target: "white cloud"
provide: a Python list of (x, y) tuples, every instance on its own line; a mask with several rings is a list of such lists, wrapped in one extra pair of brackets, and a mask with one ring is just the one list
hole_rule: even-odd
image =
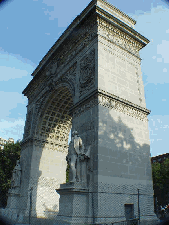
[(163, 72), (167, 72), (167, 69), (165, 68), (164, 67)]
[(1, 47), (0, 49), (0, 81), (7, 81), (11, 79), (20, 78), (27, 75), (32, 73), (36, 66), (36, 65), (29, 60), (30, 59), (22, 58), (22, 56), (14, 54), (10, 54), (7, 52), (5, 52)]
[(154, 156), (166, 153), (168, 152), (168, 146), (169, 128), (168, 122), (169, 120), (169, 115), (163, 115), (165, 116), (159, 115), (155, 115), (151, 116), (149, 115), (148, 117), (149, 121), (148, 126), (149, 124), (150, 142), (150, 147), (151, 155)]
[(50, 35), (50, 33), (45, 33), (46, 35)]
[(24, 77), (22, 76), (27, 76), (28, 74), (29, 73), (25, 70), (22, 70), (14, 68), (12, 68), (4, 66), (0, 66), (0, 72), (1, 76), (0, 77), (0, 81), (7, 81), (11, 79), (20, 78)]
[(20, 119), (19, 120), (15, 120), (14, 122), (3, 120), (0, 122), (0, 129), (1, 133), (4, 129), (6, 129), (12, 128), (18, 125), (20, 126), (24, 126), (25, 125), (25, 121)]
[[(136, 30), (138, 27), (140, 33), (145, 33), (146, 36), (150, 34), (150, 35), (149, 39), (155, 41), (160, 35), (159, 29), (164, 31), (166, 34), (168, 30), (166, 32), (166, 22), (169, 17), (169, 11), (168, 7), (165, 7), (161, 5), (159, 5), (156, 7), (151, 8), (151, 11), (144, 12), (139, 10), (135, 11), (135, 14), (131, 14), (132, 17), (137, 20), (136, 26)], [(157, 29), (152, 29), (155, 27)], [(153, 35), (156, 33), (156, 36)], [(143, 25), (143, 26), (141, 25), (142, 23)], [(158, 30), (157, 28), (158, 26)]]
[(165, 31), (167, 32), (165, 33), (169, 33), (169, 29)]
[(162, 39), (162, 44), (158, 44), (157, 47), (157, 54), (160, 54), (164, 60), (164, 63), (169, 63), (169, 53), (168, 55), (169, 51), (169, 41), (163, 40)]
[(157, 62), (162, 62), (162, 58), (157, 58)]
[(27, 98), (23, 96), (23, 95), (16, 92), (8, 92), (0, 91), (0, 104), (2, 108), (3, 106), (3, 110), (0, 110), (0, 118), (6, 119), (11, 113), (10, 111), (18, 106), (16, 105), (20, 103), (26, 105), (27, 103)]
[(0, 121), (0, 137), (5, 138), (3, 139), (8, 139), (10, 137), (14, 138), (15, 142), (19, 139), (22, 139), (23, 137), (25, 122), (24, 120), (20, 119), (18, 120), (13, 121), (15, 122), (5, 121), (7, 120)]
[[(66, 8), (65, 5), (65, 1), (60, 1), (58, 5), (58, 1), (54, 0), (43, 0), (43, 2), (46, 6), (44, 11), (45, 15), (49, 15), (50, 16), (49, 19), (50, 20), (58, 19), (58, 26), (61, 27), (67, 27), (80, 12), (85, 8), (88, 3), (88, 1), (86, 0), (81, 1), (80, 4), (77, 4), (77, 0), (67, 1), (66, 2)], [(70, 13), (70, 9), (71, 9), (74, 4), (76, 6), (73, 8), (75, 17), (74, 15), (73, 18)], [(64, 9), (64, 14), (63, 11), (63, 7)], [(76, 13), (77, 11), (77, 15)], [(66, 18), (65, 16), (66, 14)]]

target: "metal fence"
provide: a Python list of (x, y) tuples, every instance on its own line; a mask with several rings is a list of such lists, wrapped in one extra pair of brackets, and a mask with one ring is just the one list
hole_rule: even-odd
[[(97, 224), (100, 225), (139, 225), (139, 218), (134, 218), (136, 219), (132, 219), (121, 221), (111, 223)], [(89, 225), (93, 225), (95, 224), (91, 224)]]
[(137, 218), (133, 219), (130, 219), (126, 221), (125, 219), (125, 221), (121, 221), (112, 223), (112, 225), (117, 225), (115, 224), (120, 225), (139, 225), (139, 219)]

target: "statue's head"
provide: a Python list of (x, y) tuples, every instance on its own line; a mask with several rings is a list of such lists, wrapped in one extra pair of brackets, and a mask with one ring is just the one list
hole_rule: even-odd
[(79, 135), (78, 134), (78, 132), (77, 131), (73, 131), (72, 133), (72, 137)]
[(16, 163), (15, 170), (21, 170), (20, 161), (21, 160), (17, 160)]

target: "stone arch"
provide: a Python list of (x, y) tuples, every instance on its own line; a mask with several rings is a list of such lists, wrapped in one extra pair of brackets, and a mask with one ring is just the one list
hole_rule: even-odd
[[(66, 135), (68, 135), (71, 128), (71, 124), (72, 120), (71, 116), (69, 114), (69, 110), (73, 105), (74, 88), (72, 86), (71, 87), (69, 82), (66, 82), (58, 84), (52, 94), (48, 96), (45, 103), (46, 104), (42, 103), (43, 104), (37, 119), (37, 123), (35, 127), (35, 138), (39, 140), (40, 141), (50, 143), (55, 145), (53, 146), (63, 144), (63, 138), (68, 136)], [(63, 131), (62, 127), (63, 129), (64, 127), (64, 134), (62, 138), (61, 136), (61, 131)], [(68, 139), (65, 139), (64, 144), (67, 143)], [(59, 143), (58, 141), (61, 141), (60, 144)]]
[[(58, 224), (94, 224), (113, 223), (124, 219), (124, 205), (132, 203), (137, 212), (141, 212), (141, 224), (150, 224), (157, 222), (153, 209), (153, 190), (152, 183), (149, 144), (147, 117), (150, 111), (146, 109), (143, 82), (140, 81), (139, 94), (136, 71), (141, 78), (141, 72), (139, 52), (149, 41), (133, 29), (135, 21), (110, 4), (103, 0), (93, 0), (72, 23), (47, 53), (33, 73), (34, 77), (23, 92), (29, 101), (25, 133), (22, 144), (21, 161), (22, 176), (21, 183), (21, 189), (16, 189), (9, 197), (7, 214), (14, 218), (14, 224), (28, 224), (29, 215), (31, 215), (31, 224), (53, 224), (56, 218)], [(69, 150), (70, 155), (78, 156), (77, 162), (75, 157), (70, 157), (70, 162), (76, 166), (76, 172), (82, 180), (64, 184), (66, 179), (66, 157), (68, 149), (67, 141), (68, 137), (68, 130), (71, 126), (71, 116), (68, 111), (72, 104), (72, 130), (78, 131), (79, 137), (73, 138)], [(140, 210), (137, 209), (137, 189), (139, 189), (140, 203)], [(32, 206), (29, 191), (32, 187)], [(72, 91), (76, 88), (76, 96)]]

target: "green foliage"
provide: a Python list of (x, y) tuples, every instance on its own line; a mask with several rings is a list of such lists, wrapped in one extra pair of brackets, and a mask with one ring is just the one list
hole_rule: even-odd
[(69, 171), (70, 167), (68, 163), (67, 163), (66, 176), (66, 183), (70, 182), (69, 181)]
[(20, 159), (21, 146), (20, 145), (21, 142), (18, 142), (14, 143), (6, 144), (4, 147), (4, 149), (0, 150), (0, 188), (1, 192), (7, 192), (10, 187), (11, 182), (12, 172), (16, 164), (16, 162), (19, 158)]
[(159, 205), (167, 204), (168, 202), (169, 184), (169, 159), (167, 159), (162, 163), (156, 163), (152, 164), (152, 170), (153, 182), (154, 194), (157, 198)]

